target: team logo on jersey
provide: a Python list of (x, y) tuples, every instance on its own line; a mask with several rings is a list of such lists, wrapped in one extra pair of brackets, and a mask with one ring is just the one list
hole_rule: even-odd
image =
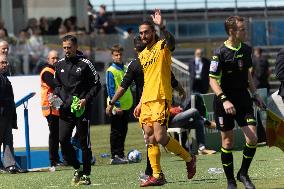
[(79, 66), (76, 71), (77, 72), (81, 72), (81, 68)]
[(212, 60), (210, 64), (210, 72), (216, 72), (218, 67), (218, 64), (220, 64), (216, 61)]
[(62, 74), (64, 71), (64, 69), (61, 69)]
[(238, 60), (238, 64), (239, 70), (242, 70), (243, 68), (243, 60)]

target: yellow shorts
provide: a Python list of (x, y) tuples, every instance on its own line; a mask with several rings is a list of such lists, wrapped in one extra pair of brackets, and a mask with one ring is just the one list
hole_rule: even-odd
[(153, 126), (154, 121), (155, 122), (157, 122), (161, 124), (166, 126), (168, 125), (168, 121), (169, 119), (171, 102), (169, 100), (161, 99), (163, 100), (158, 100), (146, 102), (147, 103), (142, 103), (141, 111), (139, 120), (141, 127), (142, 125)]

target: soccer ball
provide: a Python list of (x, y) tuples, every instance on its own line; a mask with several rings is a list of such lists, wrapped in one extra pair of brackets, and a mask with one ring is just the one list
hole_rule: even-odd
[(130, 150), (127, 155), (127, 157), (130, 163), (137, 163), (141, 162), (142, 158), (142, 153), (135, 149), (131, 150)]

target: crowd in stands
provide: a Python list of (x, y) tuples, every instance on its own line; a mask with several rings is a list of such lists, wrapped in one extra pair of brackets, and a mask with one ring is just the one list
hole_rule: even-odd
[[(34, 18), (30, 18), (27, 22), (26, 27), (22, 29), (19, 33), (15, 33), (13, 36), (8, 34), (7, 30), (3, 21), (0, 22), (0, 40), (6, 40), (9, 44), (9, 62), (11, 66), (10, 75), (22, 75), (39, 74), (40, 70), (38, 67), (44, 62), (51, 45), (54, 49), (54, 44), (58, 44), (61, 38), (68, 34), (79, 36), (94, 36), (98, 34), (111, 34), (116, 33), (113, 22), (109, 18), (106, 13), (106, 5), (101, 5), (96, 13), (90, 3), (88, 8), (89, 24), (89, 28), (79, 27), (78, 25), (76, 16), (71, 16), (65, 19), (59, 17), (55, 18), (48, 18), (43, 16), (38, 19)], [(86, 51), (86, 56), (90, 55), (90, 51)], [(63, 55), (61, 51), (59, 55)]]

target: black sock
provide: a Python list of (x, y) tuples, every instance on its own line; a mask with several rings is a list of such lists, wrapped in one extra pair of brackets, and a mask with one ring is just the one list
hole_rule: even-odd
[(254, 145), (251, 145), (246, 143), (243, 150), (243, 157), (242, 164), (240, 169), (240, 173), (245, 175), (248, 174), (248, 170), (249, 168), (256, 151), (256, 147), (258, 146)]
[(234, 180), (234, 173), (233, 158), (232, 149), (226, 149), (222, 147), (221, 150), (221, 159), (223, 167), (227, 180)]
[(153, 172), (150, 162), (148, 155), (148, 149), (146, 154), (147, 158), (147, 166), (145, 170), (145, 174), (150, 176), (154, 173)]

